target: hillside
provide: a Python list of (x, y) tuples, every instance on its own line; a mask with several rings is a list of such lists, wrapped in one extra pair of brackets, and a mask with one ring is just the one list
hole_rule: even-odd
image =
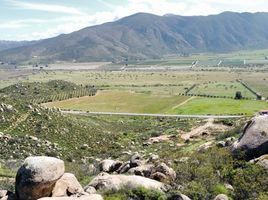
[(0, 40), (0, 51), (6, 50), (8, 49), (15, 48), (27, 45), (33, 44), (36, 42), (32, 41), (8, 41)]
[(159, 16), (150, 14), (140, 13), (113, 22), (86, 28), (79, 31), (44, 40), (34, 44), (7, 50), (0, 53), (0, 59), (10, 61), (28, 61), (32, 59), (43, 61), (52, 61), (59, 60), (70, 61), (74, 60), (79, 61), (116, 61), (126, 59), (132, 60), (137, 59), (158, 58), (164, 55), (200, 52), (225, 52), (246, 49), (257, 49), (268, 48), (268, 13), (241, 13), (225, 12), (219, 15), (201, 16), (186, 16), (169, 15)]
[[(49, 109), (37, 104), (29, 104), (30, 100), (37, 94), (46, 96), (48, 89), (52, 89), (52, 94), (60, 92), (72, 92), (74, 87), (78, 88), (78, 85), (62, 81), (51, 81), (47, 83), (38, 83), (35, 87), (31, 84), (14, 85), (1, 90), (0, 99), (0, 124), (0, 138), (1, 142), (0, 151), (0, 188), (14, 191), (14, 180), (15, 172), (22, 160), (29, 156), (50, 156), (57, 157), (65, 161), (66, 172), (74, 173), (83, 186), (95, 180), (101, 170), (100, 165), (108, 158), (124, 163), (133, 162), (133, 156), (141, 154), (136, 166), (148, 167), (147, 162), (156, 166), (162, 163), (167, 163), (176, 173), (176, 178), (171, 180), (165, 179), (161, 180), (170, 188), (166, 193), (159, 193), (141, 188), (132, 189), (127, 187), (120, 191), (97, 190), (103, 195), (105, 200), (116, 199), (120, 200), (133, 199), (156, 199), (173, 200), (175, 196), (182, 193), (193, 199), (212, 199), (219, 194), (224, 194), (235, 200), (242, 199), (267, 199), (267, 170), (259, 165), (251, 164), (232, 155), (229, 147), (241, 131), (246, 119), (236, 120), (215, 120), (213, 126), (228, 126), (229, 131), (218, 133), (211, 129), (206, 134), (183, 141), (182, 136), (186, 133), (190, 133), (212, 123), (199, 120), (143, 117), (82, 116), (64, 115), (56, 109)], [(141, 168), (141, 172), (147, 173), (147, 168)], [(114, 177), (121, 175), (127, 175), (130, 171), (125, 174), (113, 174)], [(102, 184), (102, 186), (112, 186), (115, 184)], [(29, 99), (24, 93), (30, 95)]]

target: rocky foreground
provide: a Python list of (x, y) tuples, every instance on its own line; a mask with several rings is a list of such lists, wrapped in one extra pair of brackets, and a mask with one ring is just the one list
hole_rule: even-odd
[[(124, 162), (117, 160), (106, 159), (99, 162), (98, 167), (99, 174), (89, 182), (87, 186), (83, 188), (73, 174), (65, 172), (65, 162), (57, 158), (41, 156), (37, 157), (27, 157), (17, 172), (15, 186), (15, 193), (4, 190), (0, 190), (0, 200), (35, 200), (39, 199), (46, 200), (52, 200), (56, 199), (63, 200), (73, 200), (77, 199), (86, 200), (103, 200), (102, 192), (107, 191), (116, 192), (125, 189), (130, 190), (139, 188), (143, 188), (163, 193), (167, 192), (172, 188), (172, 184), (175, 180), (177, 175), (175, 171), (165, 163), (154, 162), (160, 158), (156, 155), (152, 155), (146, 160), (136, 152), (128, 161)], [(268, 170), (268, 148), (267, 144), (268, 140), (268, 116), (258, 116), (249, 121), (246, 125), (240, 138), (236, 141), (230, 147), (234, 155), (245, 155), (245, 159), (250, 160), (251, 163), (256, 163)], [(182, 194), (177, 194), (172, 199), (177, 199), (188, 200), (191, 199)], [(225, 194), (220, 194), (213, 199), (216, 200), (225, 200), (229, 198)]]
[[(47, 157), (43, 156), (37, 157), (27, 157), (24, 162), (17, 172), (15, 187), (15, 194), (2, 190), (0, 193), (1, 200), (16, 199), (21, 200), (52, 199), (63, 199), (61, 200), (70, 199), (99, 200), (104, 199), (98, 192), (103, 190), (116, 192), (122, 189), (133, 189), (142, 187), (163, 192), (167, 191), (170, 188), (165, 183), (149, 178), (142, 176), (143, 175), (161, 178), (169, 179), (173, 179), (177, 176), (173, 170), (163, 163), (156, 167), (152, 165), (141, 165), (145, 162), (141, 160), (139, 155), (133, 155), (130, 161), (126, 163), (121, 163), (120, 161), (106, 160), (102, 161), (99, 166), (102, 171), (97, 177), (95, 177), (84, 189), (80, 184), (74, 175), (69, 173), (65, 173), (65, 166), (62, 160), (52, 157)], [(133, 175), (115, 174), (110, 175), (106, 172), (114, 172), (118, 170), (125, 170), (128, 168)], [(182, 199), (190, 199), (184, 195), (181, 195)]]

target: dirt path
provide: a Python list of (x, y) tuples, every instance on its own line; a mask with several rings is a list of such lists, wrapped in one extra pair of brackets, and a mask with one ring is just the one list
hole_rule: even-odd
[(205, 133), (207, 134), (213, 130), (214, 131), (224, 131), (230, 128), (222, 124), (214, 124), (214, 120), (213, 118), (209, 118), (207, 121), (207, 123), (194, 129), (187, 133), (182, 134), (181, 137), (184, 140), (189, 140), (191, 138), (195, 137), (200, 136)]
[(184, 105), (190, 101), (196, 98), (196, 96), (192, 96), (192, 97), (177, 105), (172, 108), (172, 110), (173, 110)]

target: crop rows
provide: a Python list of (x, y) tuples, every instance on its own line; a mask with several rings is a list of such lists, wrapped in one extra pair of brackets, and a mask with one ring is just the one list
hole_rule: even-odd
[(68, 91), (62, 92), (58, 94), (54, 95), (50, 95), (38, 98), (33, 99), (31, 102), (31, 103), (35, 103), (37, 104), (49, 102), (60, 101), (72, 98), (77, 98), (85, 96), (94, 96), (96, 94), (96, 90), (94, 89), (82, 88), (80, 88), (74, 91)]

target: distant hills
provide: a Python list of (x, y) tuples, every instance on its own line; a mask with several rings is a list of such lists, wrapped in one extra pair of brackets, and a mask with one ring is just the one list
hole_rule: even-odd
[(8, 41), (0, 40), (0, 51), (6, 50), (8, 49), (15, 48), (27, 45), (33, 44), (36, 42), (34, 41)]
[(218, 15), (202, 16), (188, 16), (168, 15), (160, 16), (144, 13), (138, 13), (121, 19), (117, 21), (90, 27), (71, 33), (40, 41), (33, 44), (28, 44), (15, 48), (5, 50), (0, 52), (0, 60), (16, 61), (20, 62), (30, 60), (34, 58), (38, 60), (49, 62), (60, 60), (65, 61), (114, 61), (126, 59), (133, 60), (138, 59), (159, 58), (164, 55), (203, 52), (226, 52), (244, 49), (257, 49), (268, 48), (268, 13), (243, 13), (225, 12)]

